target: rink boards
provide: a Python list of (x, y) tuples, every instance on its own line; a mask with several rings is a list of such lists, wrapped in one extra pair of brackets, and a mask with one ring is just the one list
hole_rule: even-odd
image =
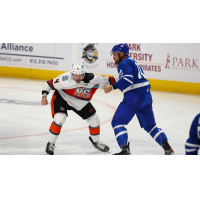
[[(118, 74), (116, 66), (110, 54), (110, 52), (115, 43), (0, 43), (0, 76), (22, 78), (48, 80), (56, 77), (63, 72), (70, 71), (72, 63), (79, 62), (83, 64), (87, 72), (98, 74), (114, 76)], [(190, 43), (171, 43), (127, 43), (130, 49), (129, 56), (138, 62), (143, 70), (146, 77), (150, 82), (153, 90), (176, 92), (194, 94), (200, 94), (200, 44)]]
[[(65, 73), (65, 71), (57, 71), (41, 69), (27, 68), (10, 67), (6, 67), (0, 66), (0, 76), (9, 77), (21, 78), (34, 79), (45, 80), (49, 80), (58, 76), (63, 73)], [(151, 89), (154, 90), (161, 91), (176, 92), (181, 93), (196, 94), (200, 94), (200, 83), (183, 82), (177, 81), (160, 80), (156, 79), (148, 79), (151, 85)], [(109, 75), (104, 75), (107, 76), (111, 76)]]

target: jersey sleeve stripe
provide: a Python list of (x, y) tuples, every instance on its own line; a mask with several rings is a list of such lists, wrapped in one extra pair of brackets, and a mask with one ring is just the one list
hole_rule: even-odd
[(128, 79), (123, 77), (123, 79), (131, 83), (132, 84), (134, 83)]
[(131, 90), (142, 87), (149, 85), (149, 84), (148, 80), (147, 82), (140, 83), (131, 85), (125, 89), (124, 88), (123, 93), (127, 92), (127, 91)]
[(56, 90), (55, 89), (53, 85), (53, 79), (49, 81), (47, 81), (47, 83), (51, 88), (52, 90)]
[(135, 76), (129, 75), (122, 75), (125, 76), (133, 77)]
[(45, 90), (44, 91), (43, 89), (42, 94), (47, 93), (48, 96), (49, 92)]
[(116, 80), (112, 77), (109, 77), (109, 81), (111, 85), (114, 85), (115, 81)]

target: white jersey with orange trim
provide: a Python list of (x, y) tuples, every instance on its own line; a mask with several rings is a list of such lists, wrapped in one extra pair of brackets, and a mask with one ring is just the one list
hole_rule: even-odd
[(88, 104), (88, 103), (92, 98), (97, 89), (100, 88), (102, 89), (104, 85), (114, 85), (114, 84), (118, 79), (118, 77), (104, 77), (101, 75), (95, 75), (92, 73), (85, 73), (84, 79), (79, 83), (76, 83), (73, 79), (71, 72), (67, 72), (65, 73), (60, 75), (54, 79), (47, 81), (44, 86), (42, 90), (42, 94), (45, 93), (49, 94), (48, 93), (52, 90), (57, 90), (62, 97), (69, 105), (77, 110), (81, 110), (82, 108)]

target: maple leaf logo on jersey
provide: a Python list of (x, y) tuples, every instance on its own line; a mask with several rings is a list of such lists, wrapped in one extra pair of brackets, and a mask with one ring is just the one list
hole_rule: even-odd
[(123, 76), (123, 73), (122, 68), (119, 73), (119, 77)]
[(83, 50), (83, 54), (82, 58), (88, 63), (90, 63), (90, 64), (95, 62), (98, 58), (98, 54), (97, 50), (94, 46), (94, 43), (89, 43)]

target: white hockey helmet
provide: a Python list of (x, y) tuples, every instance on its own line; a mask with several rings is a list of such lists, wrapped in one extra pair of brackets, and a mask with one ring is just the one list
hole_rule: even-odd
[(74, 74), (78, 75), (83, 74), (85, 75), (85, 70), (84, 66), (80, 63), (73, 63), (71, 69), (71, 73)]

